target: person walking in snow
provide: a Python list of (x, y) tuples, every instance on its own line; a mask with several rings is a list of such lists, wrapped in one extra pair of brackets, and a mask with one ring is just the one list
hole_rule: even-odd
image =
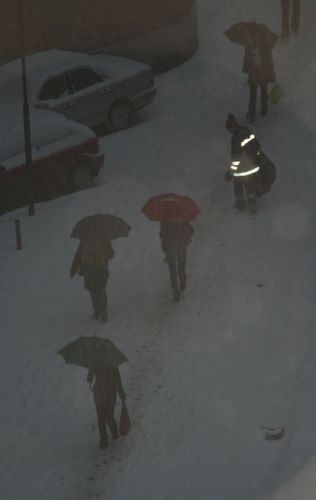
[(258, 159), (261, 151), (261, 147), (253, 132), (248, 127), (240, 126), (233, 114), (229, 114), (225, 125), (227, 130), (232, 134), (231, 145), (231, 163), (230, 168), (225, 175), (225, 180), (229, 182), (232, 178), (234, 183), (235, 204), (236, 208), (245, 209), (245, 202), (243, 190), (243, 184), (247, 182), (247, 193), (249, 198), (255, 198), (260, 188), (260, 181)]
[(173, 293), (173, 303), (179, 302), (180, 298), (180, 290), (185, 290), (186, 286), (186, 270), (187, 250), (187, 246), (191, 243), (191, 239), (193, 235), (193, 227), (187, 222), (160, 222), (160, 232), (161, 246), (162, 250), (165, 254), (165, 260), (167, 263), (169, 268), (171, 285)]
[(300, 17), (300, 0), (281, 0), (282, 18), (282, 31), (281, 36), (283, 40), (288, 40), (290, 33), (290, 24), (293, 33), (297, 35), (299, 31)]
[(77, 273), (84, 277), (84, 288), (90, 292), (93, 308), (93, 318), (98, 319), (100, 318), (102, 322), (106, 322), (108, 318), (107, 313), (107, 300), (106, 287), (109, 276), (108, 261), (115, 255), (110, 241), (104, 239), (101, 241), (81, 240), (71, 266), (70, 275), (71, 279)]
[(103, 449), (108, 446), (108, 441), (107, 426), (109, 427), (113, 440), (118, 439), (119, 435), (118, 425), (114, 416), (115, 405), (118, 394), (122, 402), (125, 402), (126, 396), (122, 386), (121, 376), (118, 368), (106, 368), (108, 369), (89, 370), (87, 378), (88, 383), (92, 386), (97, 416), (100, 441), (99, 442), (99, 447)]
[(276, 170), (275, 166), (261, 150), (261, 146), (254, 133), (247, 127), (240, 125), (233, 114), (229, 114), (226, 121), (225, 128), (232, 134), (231, 145), (231, 164), (229, 169), (225, 175), (225, 179), (229, 182), (232, 178), (234, 183), (235, 203), (236, 208), (245, 209), (245, 202), (243, 190), (243, 184), (246, 183), (246, 188), (248, 199), (255, 198), (268, 192), (276, 178)]
[(248, 74), (249, 97), (247, 117), (246, 117), (250, 122), (254, 122), (256, 114), (256, 106), (258, 91), (260, 87), (261, 111), (261, 115), (266, 115), (268, 111), (268, 84), (275, 82), (275, 73), (271, 47), (267, 46), (256, 48), (248, 44), (245, 48), (245, 52), (243, 66), (243, 72)]

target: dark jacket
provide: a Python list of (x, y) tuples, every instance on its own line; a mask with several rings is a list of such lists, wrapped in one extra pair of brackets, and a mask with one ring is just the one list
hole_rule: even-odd
[(247, 127), (242, 126), (238, 125), (235, 130), (232, 136), (231, 143), (231, 157), (232, 161), (236, 160), (240, 160), (241, 156), (245, 154), (249, 157), (255, 160), (257, 156), (261, 149), (261, 146), (254, 133)]
[(81, 240), (73, 260), (70, 272), (71, 278), (77, 273), (84, 277), (84, 287), (89, 290), (99, 289), (105, 287), (109, 276), (108, 265), (108, 261), (115, 255), (110, 241), (105, 240), (100, 244), (91, 244)]
[(118, 368), (112, 368), (114, 369), (109, 369), (89, 370), (88, 374), (87, 379), (90, 385), (93, 384), (93, 391), (95, 395), (99, 400), (103, 400), (109, 408), (114, 408), (115, 403), (117, 394), (119, 394), (120, 399), (124, 401), (126, 397), (122, 385), (120, 373)]
[(260, 49), (254, 49), (250, 47), (245, 47), (245, 52), (243, 66), (243, 72), (248, 74), (249, 81), (253, 82), (260, 86), (265, 85), (269, 83), (273, 83), (275, 80), (275, 72), (271, 49), (264, 47)]
[(191, 225), (187, 222), (178, 222), (166, 223), (162, 222), (160, 228), (161, 247), (163, 252), (165, 253), (167, 257), (173, 257), (180, 256), (186, 253), (187, 246), (191, 243), (191, 239), (193, 234), (193, 229)]

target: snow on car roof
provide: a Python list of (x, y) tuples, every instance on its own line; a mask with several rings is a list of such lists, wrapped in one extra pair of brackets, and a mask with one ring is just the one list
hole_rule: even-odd
[[(34, 93), (38, 89), (39, 85), (51, 75), (57, 74), (75, 67), (82, 66), (90, 66), (100, 71), (108, 77), (128, 76), (129, 72), (142, 71), (150, 68), (147, 65), (133, 60), (115, 56), (100, 54), (93, 55), (77, 52), (73, 52), (53, 49), (51, 50), (35, 53), (26, 57), (26, 68), (28, 81), (31, 93)], [(21, 79), (21, 61), (18, 59), (0, 66), (0, 87), (2, 81), (8, 81), (11, 77), (12, 81)]]
[[(61, 145), (64, 149), (68, 144), (70, 147), (96, 137), (93, 131), (84, 125), (69, 120), (60, 114), (49, 111), (38, 110), (32, 109), (30, 114), (31, 124), (32, 156), (34, 160), (61, 150)], [(0, 164), (8, 169), (12, 168), (25, 162), (24, 128), (23, 125), (22, 114), (17, 109), (16, 119), (12, 120), (9, 126), (5, 120), (1, 120), (0, 125)]]

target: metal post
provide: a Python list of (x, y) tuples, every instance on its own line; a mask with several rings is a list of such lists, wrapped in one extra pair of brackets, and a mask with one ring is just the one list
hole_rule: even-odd
[(28, 99), (27, 77), (26, 72), (24, 37), (24, 19), (22, 1), (24, 0), (18, 0), (19, 14), (19, 24), (20, 46), (21, 57), (22, 73), (23, 99), (23, 115), (24, 127), (25, 149), (26, 164), (27, 186), (28, 208), (28, 213), (30, 217), (35, 214), (33, 195), (32, 172), (32, 156), (31, 133), (30, 117)]
[(22, 248), (22, 241), (21, 232), (20, 221), (19, 219), (15, 219), (15, 227), (17, 250), (21, 250)]

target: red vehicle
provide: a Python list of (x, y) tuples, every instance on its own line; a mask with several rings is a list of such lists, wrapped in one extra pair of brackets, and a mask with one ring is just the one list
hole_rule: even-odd
[[(33, 161), (32, 170), (32, 181), (34, 201), (42, 201), (51, 199), (69, 192), (87, 188), (93, 186), (93, 178), (97, 176), (104, 163), (104, 155), (99, 153), (99, 147), (97, 138), (93, 131), (84, 125), (71, 121), (61, 115), (51, 112), (32, 110), (31, 115), (32, 154)], [(27, 172), (25, 163), (24, 138), (22, 119), (19, 124), (12, 127), (0, 134), (0, 214), (26, 205), (28, 201), (27, 192)]]

